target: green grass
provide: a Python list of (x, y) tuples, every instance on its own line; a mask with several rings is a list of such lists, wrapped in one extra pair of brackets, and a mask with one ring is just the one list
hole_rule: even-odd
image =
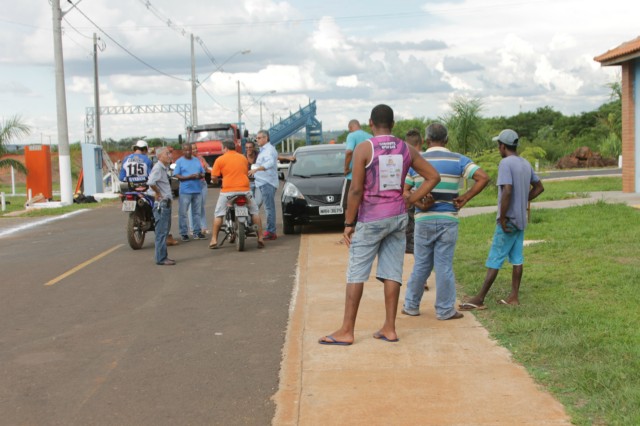
[[(622, 177), (591, 177), (593, 178), (559, 181), (543, 182), (545, 190), (535, 201), (549, 201), (576, 198), (584, 198), (586, 192), (599, 191), (622, 191)], [(494, 186), (488, 186), (484, 190), (468, 203), (466, 207), (475, 207), (497, 205), (497, 188)]]
[[(515, 359), (524, 365), (537, 381), (545, 385), (565, 406), (576, 425), (640, 425), (640, 299), (637, 294), (640, 276), (640, 211), (626, 205), (598, 203), (559, 210), (544, 209), (535, 211), (525, 235), (526, 240), (543, 240), (547, 242), (526, 247), (524, 273), (520, 293), (521, 306), (512, 308), (497, 305), (495, 300), (506, 296), (510, 292), (511, 266), (506, 262), (485, 302), (490, 309), (476, 312), (476, 316), (496, 339), (513, 353)], [(454, 267), (460, 288), (459, 298), (477, 293), (486, 272), (484, 264), (489, 250), (495, 218), (495, 213), (464, 218), (461, 222)]]
[[(0, 211), (0, 219), (8, 214), (16, 212), (26, 211), (18, 216), (23, 217), (32, 217), (53, 216), (63, 214), (81, 209), (103, 207), (101, 206), (109, 205), (115, 202), (120, 202), (120, 199), (110, 200), (104, 200), (98, 203), (74, 204), (67, 206), (56, 208), (33, 209), (27, 212), (24, 206), (27, 201), (27, 197), (24, 195), (11, 196), (12, 189), (10, 185), (0, 185), (0, 192), (5, 192), (5, 200), (9, 202), (6, 206), (6, 210), (3, 212)], [(25, 194), (25, 184), (18, 184), (16, 187), (16, 194)]]

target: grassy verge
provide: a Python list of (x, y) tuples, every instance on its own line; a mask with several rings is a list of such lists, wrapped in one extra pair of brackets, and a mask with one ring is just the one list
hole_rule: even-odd
[[(63, 214), (80, 209), (95, 208), (110, 204), (114, 202), (120, 202), (117, 198), (115, 201), (108, 199), (98, 203), (74, 204), (67, 206), (55, 208), (34, 209), (19, 215), (21, 217), (29, 217), (52, 216)], [(11, 196), (12, 187), (0, 185), (0, 192), (5, 192), (5, 199), (8, 203), (6, 205), (6, 209), (4, 212), (0, 211), (0, 218), (9, 214), (26, 210), (24, 208), (28, 196), (22, 195)], [(16, 185), (16, 194), (25, 194), (26, 191), (25, 184)]]
[[(565, 209), (559, 215), (557, 210), (537, 210), (526, 232), (526, 239), (547, 241), (525, 248), (525, 264), (520, 297), (522, 306), (512, 308), (497, 305), (495, 299), (505, 297), (510, 289), (511, 265), (505, 264), (485, 302), (490, 309), (474, 314), (499, 342), (513, 353), (515, 359), (522, 364), (564, 404), (576, 425), (640, 425), (640, 302), (638, 295), (640, 279), (640, 211), (624, 205), (599, 203)], [(494, 214), (464, 218), (461, 222), (454, 267), (460, 287), (460, 297), (477, 293), (486, 272), (484, 264), (490, 245), (495, 218)]]
[[(535, 201), (549, 201), (576, 198), (584, 198), (586, 192), (601, 191), (622, 191), (622, 177), (593, 177), (585, 179), (558, 181), (543, 182), (545, 190)], [(467, 207), (475, 207), (495, 205), (497, 202), (497, 188), (491, 185), (468, 203)]]

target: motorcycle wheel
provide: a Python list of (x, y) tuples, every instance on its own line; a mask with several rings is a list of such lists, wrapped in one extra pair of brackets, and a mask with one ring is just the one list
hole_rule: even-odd
[(142, 248), (144, 241), (145, 237), (145, 233), (142, 229), (142, 220), (134, 213), (130, 213), (127, 226), (127, 239), (129, 244), (132, 249), (137, 250)]
[(246, 231), (245, 224), (243, 223), (238, 223), (237, 226), (236, 244), (238, 252), (239, 251), (244, 251), (245, 245)]

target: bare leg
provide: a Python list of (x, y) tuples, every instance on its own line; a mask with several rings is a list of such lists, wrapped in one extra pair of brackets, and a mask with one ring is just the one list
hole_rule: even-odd
[[(363, 292), (364, 283), (348, 283), (346, 287), (345, 307), (342, 327), (329, 335), (339, 342), (347, 342), (352, 343), (354, 340), (354, 332), (356, 319), (359, 306)], [(325, 337), (323, 337), (319, 340), (330, 342), (330, 340)], [(397, 297), (396, 299), (396, 310), (397, 308)]]
[(400, 283), (390, 280), (384, 280), (385, 311), (386, 312), (385, 321), (382, 327), (377, 333), (384, 336), (389, 340), (397, 340), (397, 335), (395, 326), (400, 290)]
[(523, 273), (523, 265), (514, 265), (512, 272), (512, 289), (510, 294), (506, 300), (507, 303), (515, 305), (519, 305), (519, 299), (518, 297), (521, 280)]
[(477, 305), (484, 305), (484, 300), (491, 287), (495, 280), (498, 274), (499, 270), (497, 269), (488, 268), (482, 287), (479, 293), (474, 296), (465, 302), (471, 303)]
[(217, 245), (217, 240), (218, 234), (221, 228), (223, 220), (223, 217), (215, 217), (213, 221), (212, 228), (212, 238), (210, 244), (211, 245)]
[(263, 243), (262, 227), (260, 218), (259, 214), (254, 214), (256, 215), (252, 215), (252, 219), (253, 223), (257, 225), (258, 241)]

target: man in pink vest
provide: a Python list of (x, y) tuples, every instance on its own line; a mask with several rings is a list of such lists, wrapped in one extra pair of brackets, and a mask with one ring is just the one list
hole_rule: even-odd
[[(343, 323), (340, 329), (320, 339), (318, 343), (328, 345), (351, 345), (354, 340), (354, 331), (358, 308), (363, 292), (364, 281), (368, 279), (374, 260), (378, 257), (376, 276), (384, 285), (386, 315), (383, 327), (373, 334), (374, 338), (389, 342), (398, 342), (395, 321), (402, 278), (405, 247), (405, 229), (407, 225), (407, 206), (425, 197), (440, 181), (439, 174), (420, 154), (415, 148), (409, 146), (402, 140), (391, 135), (394, 124), (393, 110), (388, 105), (378, 105), (372, 110), (369, 122), (374, 137), (359, 144), (354, 151), (352, 180), (348, 195), (344, 239), (349, 249), (345, 310)], [(407, 198), (403, 198), (403, 185), (410, 166), (424, 178), (424, 183)]]

